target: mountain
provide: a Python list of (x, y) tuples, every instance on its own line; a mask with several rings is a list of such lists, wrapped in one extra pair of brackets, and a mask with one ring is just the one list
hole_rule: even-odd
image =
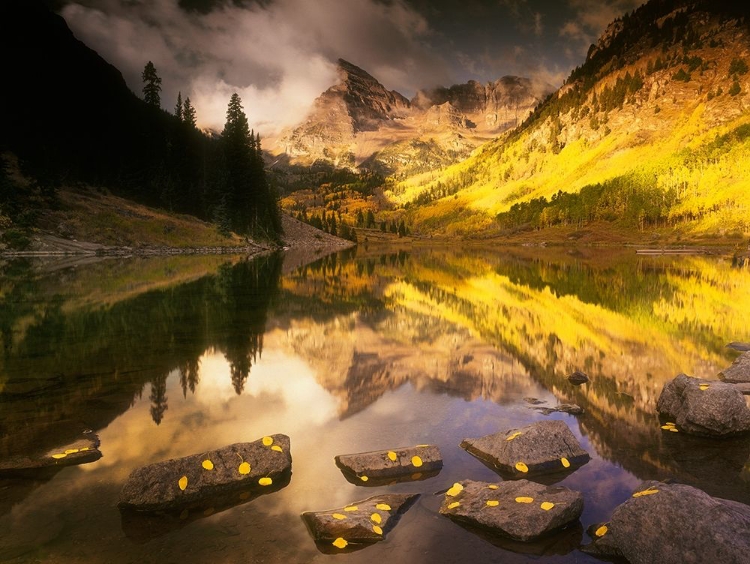
[[(699, 0), (653, 0), (612, 23), (562, 87), (541, 104), (520, 127), (479, 148), (466, 160), (431, 175), (402, 179), (383, 194), (392, 206), (404, 209), (414, 230), (421, 233), (505, 235), (528, 230), (563, 233), (565, 237), (584, 237), (593, 229), (606, 236), (617, 226), (646, 238), (713, 237), (739, 239), (750, 232), (746, 162), (750, 162), (750, 33), (747, 26), (750, 9), (736, 2)], [(450, 98), (448, 92), (436, 101)]]

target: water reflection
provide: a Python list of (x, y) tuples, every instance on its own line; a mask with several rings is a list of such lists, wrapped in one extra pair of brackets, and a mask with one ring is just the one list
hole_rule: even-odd
[[(385, 492), (422, 493), (421, 499), (383, 543), (343, 557), (354, 563), (386, 558), (398, 562), (464, 562), (468, 554), (481, 561), (526, 562), (525, 549), (551, 562), (590, 561), (575, 549), (580, 532), (533, 547), (520, 547), (478, 536), (436, 516), (440, 490), (463, 478), (497, 480), (497, 476), (458, 448), (461, 440), (545, 419), (523, 399), (538, 398), (545, 407), (564, 401), (584, 406), (584, 416), (550, 415), (566, 421), (593, 460), (561, 481), (563, 485), (582, 491), (587, 499), (582, 524), (604, 520), (641, 479), (675, 478), (728, 498), (750, 503), (750, 440), (738, 439), (716, 443), (661, 431), (653, 407), (664, 382), (680, 372), (711, 378), (737, 356), (723, 346), (730, 341), (749, 341), (750, 268), (719, 259), (695, 257), (637, 257), (629, 253), (504, 252), (425, 250), (383, 253), (361, 249), (325, 258), (284, 275), (281, 256), (239, 263), (144, 262), (132, 267), (115, 262), (46, 273), (29, 264), (8, 264), (0, 277), (3, 351), (0, 363), (0, 456), (57, 444), (88, 427), (100, 433), (103, 459), (26, 482), (5, 482), (0, 489), (0, 559), (44, 557), (49, 562), (132, 562), (163, 552), (185, 561), (254, 559), (253, 547), (262, 544), (270, 561), (312, 562), (322, 559), (298, 517), (303, 511), (339, 507), (362, 497), (362, 487), (348, 483), (333, 463), (334, 455), (426, 443), (438, 444), (445, 459), (440, 476), (380, 488)], [(276, 433), (291, 436), (295, 475), (284, 490), (209, 516), (169, 524), (158, 538), (121, 523), (114, 505), (121, 485), (135, 467)], [(586, 370), (592, 382), (576, 388), (565, 379), (574, 369)], [(124, 534), (147, 544), (123, 544)]]

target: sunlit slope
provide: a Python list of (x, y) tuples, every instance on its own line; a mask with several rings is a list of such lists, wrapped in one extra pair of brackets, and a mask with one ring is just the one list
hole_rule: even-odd
[[(686, 9), (673, 10), (675, 2), (651, 2), (624, 21), (614, 22), (582, 67), (574, 71), (564, 86), (535, 112), (522, 128), (478, 149), (472, 157), (437, 174), (424, 175), (393, 184), (388, 196), (409, 209), (415, 229), (423, 232), (466, 233), (493, 229), (542, 228), (557, 225), (581, 225), (598, 220), (619, 222), (635, 229), (678, 229), (690, 235), (750, 233), (750, 210), (745, 202), (750, 168), (749, 128), (750, 78), (748, 71), (750, 40), (747, 28), (705, 1)], [(549, 205), (558, 192), (582, 194), (581, 198)]]

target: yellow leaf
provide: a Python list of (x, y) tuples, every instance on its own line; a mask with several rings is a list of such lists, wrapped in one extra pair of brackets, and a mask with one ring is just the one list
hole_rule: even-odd
[(595, 535), (598, 537), (602, 537), (603, 536), (608, 532), (608, 528), (606, 525), (602, 525), (595, 531)]
[(571, 465), (568, 459), (564, 457), (561, 459), (562, 466), (566, 468), (569, 468)]
[(262, 444), (265, 446), (270, 446), (272, 445), (274, 441), (272, 437), (266, 436), (262, 438)]
[(350, 505), (352, 506), (346, 506), (344, 509), (344, 511), (349, 512), (353, 512), (358, 511), (358, 506), (354, 505)]
[(339, 513), (335, 513), (331, 515), (334, 519), (341, 520), (345, 520), (347, 517), (344, 515)]
[(665, 424), (670, 426), (674, 426), (677, 424), (673, 422), (667, 422)]
[(671, 432), (679, 432), (679, 430), (678, 429), (673, 427), (668, 430)]
[(416, 446), (419, 448), (426, 448), (430, 446), (431, 445), (425, 444), (421, 444)]
[(494, 484), (490, 484), (489, 486), (488, 484), (488, 489), (495, 490), (499, 489), (498, 488), (498, 486)]
[(206, 459), (202, 461), (202, 466), (205, 470), (209, 470), (209, 471), (214, 469), (214, 465), (212, 461), (210, 459)]
[(337, 547), (337, 548), (341, 549), (345, 548), (348, 544), (348, 542), (344, 539), (340, 537), (339, 537), (332, 542), (333, 546)]
[(397, 459), (397, 454), (393, 451), (388, 451), (387, 456), (391, 461), (396, 461)]
[(416, 481), (422, 478), (423, 473), (415, 473), (411, 475), (411, 480)]
[(662, 428), (661, 429), (669, 431), (675, 427), (673, 427), (668, 425), (664, 425), (660, 427)]
[(69, 454), (78, 453), (79, 451), (79, 449), (66, 449), (65, 452), (65, 454)]
[(242, 462), (239, 466), (238, 470), (240, 474), (244, 475), (248, 474), (251, 470), (250, 464), (246, 462)]
[(371, 520), (376, 523), (379, 524), (382, 522), (382, 518), (381, 518), (380, 514), (376, 513), (372, 513), (370, 517)]
[(635, 498), (650, 495), (657, 493), (659, 490), (656, 489), (652, 487), (635, 493), (631, 496)]
[(460, 506), (460, 502), (451, 502), (453, 503), (449, 504), (447, 508), (450, 510), (450, 509), (454, 509)]
[(707, 384), (700, 384), (699, 387), (700, 390), (703, 391), (707, 390), (710, 386)]
[(58, 454), (54, 454), (50, 456), (55, 459), (61, 459), (66, 457), (68, 455), (64, 453), (60, 453)]
[(184, 491), (186, 488), (188, 484), (188, 478), (184, 475), (179, 479), (178, 484), (180, 490)]
[(263, 477), (258, 480), (259, 485), (264, 486), (268, 486), (272, 484), (272, 479), (269, 477)]
[(528, 468), (526, 464), (522, 462), (517, 462), (519, 463), (516, 463), (515, 467), (519, 472), (526, 473), (528, 472)]
[(84, 447), (80, 449), (80, 452), (84, 452), (90, 450), (89, 447)]
[(273, 450), (279, 452), (283, 452), (283, 448), (277, 445), (274, 445), (270, 448)]
[(375, 505), (376, 509), (378, 509), (384, 511), (389, 511), (391, 510), (391, 506), (387, 504), (381, 503)]
[(515, 500), (518, 503), (524, 503), (526, 504), (531, 503), (534, 501), (533, 498), (529, 497), (516, 497)]
[(459, 483), (454, 483), (454, 484), (451, 488), (446, 491), (446, 495), (449, 496), (453, 497), (457, 495), (464, 489), (463, 486)]
[(412, 465), (414, 465), (416, 467), (420, 467), (423, 465), (423, 461), (422, 460), (419, 456), (413, 456), (411, 460)]
[(360, 476), (360, 480), (364, 482), (366, 482), (370, 479), (367, 476), (363, 475), (364, 476)]
[(540, 506), (542, 510), (548, 511), (552, 509), (555, 505), (554, 503), (550, 502), (543, 502)]
[(495, 500), (488, 500), (485, 504), (489, 507), (495, 507), (499, 505), (499, 501)]
[(374, 532), (377, 534), (382, 535), (383, 533), (383, 531), (381, 527), (377, 525), (374, 525), (372, 528), (373, 532)]
[(506, 438), (506, 441), (511, 441), (518, 437), (518, 436), (522, 435), (522, 432), (516, 432)]

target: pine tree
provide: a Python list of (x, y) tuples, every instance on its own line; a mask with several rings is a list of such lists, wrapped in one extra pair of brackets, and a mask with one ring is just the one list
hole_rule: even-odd
[(183, 106), (182, 114), (182, 118), (183, 122), (195, 128), (197, 127), (196, 122), (196, 113), (195, 109), (192, 105), (189, 97), (186, 97)]
[(181, 94), (181, 92), (178, 92), (177, 105), (176, 103), (175, 112), (175, 116), (181, 121), (185, 120), (184, 119), (184, 109)]
[(157, 74), (155, 67), (151, 61), (148, 61), (142, 74), (142, 79), (144, 83), (143, 91), (145, 103), (156, 107), (160, 107), (160, 103), (161, 79)]

